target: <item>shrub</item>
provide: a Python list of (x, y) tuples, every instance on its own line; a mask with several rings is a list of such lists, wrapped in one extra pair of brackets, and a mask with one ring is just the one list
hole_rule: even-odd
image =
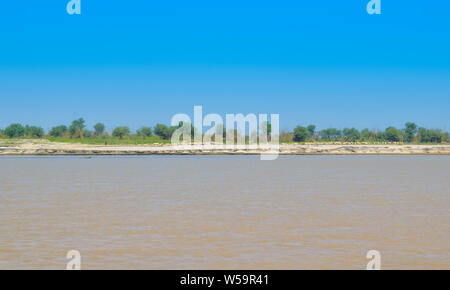
[(20, 124), (12, 124), (6, 128), (5, 127), (4, 134), (10, 138), (19, 137), (23, 137), (25, 134), (25, 128)]
[(161, 137), (161, 139), (168, 140), (173, 132), (174, 131), (178, 128), (176, 127), (174, 127), (174, 129), (171, 133), (171, 129), (167, 126), (162, 124), (157, 124), (154, 129), (155, 136), (156, 135)]
[(44, 130), (40, 127), (32, 126), (28, 126), (28, 124), (25, 128), (25, 135), (28, 137), (38, 138), (42, 138), (44, 135)]
[(298, 126), (294, 129), (293, 136), (294, 134), (294, 138), (293, 138), (295, 142), (302, 142), (306, 141), (306, 140), (310, 135), (310, 133), (308, 129), (304, 127), (300, 126)]
[(94, 133), (93, 132), (88, 130), (84, 130), (83, 133), (83, 137), (85, 138), (89, 138), (93, 137)]
[(68, 132), (68, 130), (67, 126), (63, 125), (61, 125), (52, 128), (49, 133), (52, 137), (61, 137), (65, 136)]
[(143, 138), (152, 136), (152, 128), (150, 127), (142, 127), (136, 132), (138, 136), (143, 137)]
[(367, 128), (362, 130), (360, 135), (363, 140), (368, 140), (372, 138), (373, 136), (373, 132), (372, 132), (368, 129)]
[(293, 135), (287, 132), (283, 131), (280, 136), (280, 142), (283, 143), (289, 143), (293, 142), (294, 138)]
[(319, 132), (320, 137), (323, 139), (330, 140), (331, 138), (336, 139), (340, 137), (341, 137), (341, 131), (335, 128), (330, 128), (323, 130)]
[(130, 129), (128, 127), (124, 126), (120, 126), (118, 127), (117, 127), (113, 130), (112, 135), (115, 137), (119, 137), (117, 138), (123, 139), (123, 137), (128, 136), (129, 136), (130, 132)]
[(396, 142), (400, 141), (401, 135), (401, 131), (396, 128), (392, 127), (387, 127), (384, 133), (384, 136), (386, 140), (392, 142)]
[(438, 130), (431, 130), (424, 128), (419, 128), (418, 133), (418, 137), (420, 142), (425, 143), (442, 143), (442, 142), (447, 140), (447, 136), (449, 135)]
[(344, 128), (343, 131), (343, 135), (348, 139), (346, 140), (351, 141), (353, 142), (359, 140), (361, 137), (361, 135), (359, 131), (355, 128)]

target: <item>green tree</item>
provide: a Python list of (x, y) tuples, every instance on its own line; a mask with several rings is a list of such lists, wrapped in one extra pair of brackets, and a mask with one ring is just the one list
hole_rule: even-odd
[(418, 136), (419, 142), (424, 143), (429, 142), (429, 138), (428, 131), (426, 128), (422, 128), (422, 127), (418, 129)]
[(44, 132), (43, 128), (34, 126), (28, 126), (28, 124), (25, 128), (25, 136), (30, 137), (37, 138), (41, 138), (44, 136)]
[(329, 140), (333, 138), (336, 139), (340, 137), (341, 137), (341, 131), (335, 128), (327, 128), (329, 129), (325, 129), (319, 132), (319, 134), (322, 139)]
[(117, 127), (113, 130), (112, 135), (115, 137), (119, 137), (117, 138), (123, 139), (123, 137), (128, 136), (129, 136), (130, 132), (130, 129), (128, 127), (124, 126), (120, 126), (118, 127)]
[(144, 126), (142, 127), (136, 132), (138, 136), (145, 138), (148, 137), (152, 136), (152, 128), (150, 127), (146, 127)]
[(348, 140), (353, 142), (356, 141), (360, 140), (361, 136), (360, 132), (355, 128), (344, 128), (343, 130), (343, 134)]
[(79, 118), (79, 119), (73, 121), (70, 127), (69, 128), (69, 132), (72, 137), (77, 138), (83, 138), (83, 131), (85, 127), (85, 122), (83, 118)]
[(368, 129), (366, 129), (368, 128), (364, 129), (360, 132), (362, 133), (360, 134), (362, 139), (364, 140), (368, 140), (372, 138), (373, 134), (373, 132), (372, 132)]
[(52, 137), (62, 137), (68, 133), (68, 129), (67, 126), (63, 125), (61, 125), (52, 128), (49, 133)]
[(307, 128), (310, 134), (310, 137), (313, 138), (315, 133), (316, 126), (314, 125), (309, 125)]
[(94, 133), (96, 136), (100, 136), (104, 133), (105, 127), (105, 125), (101, 123), (97, 123), (94, 127)]
[(5, 129), (4, 131), (5, 135), (11, 138), (18, 137), (23, 137), (25, 134), (25, 128), (20, 124), (12, 124), (6, 128)]
[(154, 129), (154, 131), (155, 135), (159, 136), (164, 140), (168, 140), (173, 132), (174, 131), (179, 127), (174, 127), (174, 129), (171, 133), (171, 129), (167, 126), (163, 124), (157, 124)]
[(430, 138), (432, 143), (442, 143), (443, 137), (444, 139), (444, 135), (441, 131), (437, 130), (429, 130), (430, 132)]
[(306, 140), (310, 135), (310, 133), (308, 129), (304, 127), (300, 126), (297, 126), (294, 130), (293, 134), (294, 136), (294, 141), (297, 142), (302, 142), (306, 141)]
[(401, 131), (394, 127), (389, 127), (385, 129), (384, 136), (386, 140), (392, 142), (396, 142), (400, 141), (401, 135)]
[(95, 135), (94, 134), (92, 131), (88, 130), (83, 130), (83, 138), (91, 138)]
[(419, 128), (418, 131), (418, 137), (420, 142), (423, 143), (441, 143), (446, 140), (447, 140), (447, 136), (448, 134), (440, 132), (442, 131), (436, 130), (432, 130), (424, 128)]
[(411, 142), (413, 141), (416, 134), (418, 130), (417, 127), (417, 125), (411, 122), (407, 122), (405, 125), (405, 138), (407, 142)]

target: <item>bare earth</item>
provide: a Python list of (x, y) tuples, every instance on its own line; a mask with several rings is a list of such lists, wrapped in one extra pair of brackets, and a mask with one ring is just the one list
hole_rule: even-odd
[[(0, 155), (12, 156), (15, 155), (254, 155), (264, 153), (272, 153), (273, 151), (262, 148), (250, 149), (243, 146), (229, 149), (218, 146), (206, 148), (182, 146), (161, 145), (157, 144), (152, 145), (128, 146), (112, 146), (62, 143), (50, 142), (46, 140), (0, 140)], [(279, 154), (284, 155), (450, 155), (450, 145), (404, 145), (394, 144), (372, 145), (363, 144), (359, 145), (351, 144), (282, 144), (279, 148)]]

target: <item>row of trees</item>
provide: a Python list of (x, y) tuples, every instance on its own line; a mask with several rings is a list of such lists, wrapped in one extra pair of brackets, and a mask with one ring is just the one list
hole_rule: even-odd
[[(345, 128), (341, 130), (334, 128), (329, 128), (317, 131), (315, 125), (310, 125), (306, 127), (298, 126), (291, 132), (283, 132), (280, 136), (281, 142), (329, 141), (352, 142), (364, 141), (385, 142), (402, 142), (409, 143), (413, 142), (422, 143), (444, 143), (450, 141), (448, 132), (443, 132), (439, 130), (433, 130), (420, 127), (413, 123), (408, 122), (403, 129), (398, 129), (394, 127), (389, 127), (382, 131), (377, 131), (366, 129), (360, 131), (355, 128)], [(108, 138), (113, 137), (121, 139), (126, 138), (141, 138), (145, 139), (153, 136), (157, 136), (163, 140), (169, 140), (175, 130), (181, 126), (169, 126), (162, 124), (158, 124), (154, 127), (141, 127), (135, 134), (131, 134), (129, 127), (121, 126), (114, 128), (110, 134), (106, 132), (104, 124), (98, 123), (94, 126), (92, 131), (87, 129), (83, 117), (72, 122), (70, 126), (61, 125), (52, 128), (48, 133), (49, 136), (56, 138), (62, 137), (69, 138)], [(23, 126), (19, 124), (12, 124), (0, 132), (0, 136), (6, 136), (12, 138), (20, 138), (24, 137), (37, 138), (41, 138), (45, 136), (44, 130), (40, 127), (32, 126)], [(267, 125), (269, 134), (271, 130), (270, 123)], [(191, 126), (191, 133), (194, 134), (195, 129)], [(224, 138), (226, 129), (224, 129)]]
[(360, 131), (355, 128), (345, 128), (341, 130), (334, 128), (330, 128), (318, 131), (316, 131), (316, 126), (312, 125), (305, 127), (301, 126), (297, 126), (292, 133), (283, 133), (280, 139), (291, 140), (295, 142), (316, 141), (333, 141), (352, 142), (365, 141), (388, 142), (399, 142), (410, 143), (414, 142), (421, 143), (444, 143), (450, 141), (448, 132), (443, 132), (440, 130), (434, 130), (421, 127), (419, 128), (415, 123), (407, 122), (404, 129), (398, 129), (392, 126), (387, 128), (383, 131), (379, 131), (364, 129)]
[(31, 126), (25, 126), (25, 127), (19, 124), (12, 124), (3, 130), (0, 129), (0, 136), (4, 136), (3, 135), (7, 136), (11, 138), (18, 137), (23, 137), (42, 138), (44, 135), (44, 131), (41, 127)]
[[(53, 127), (48, 133), (49, 136), (57, 138), (59, 137), (74, 138), (90, 138), (101, 137), (103, 138), (116, 137), (121, 139), (132, 136), (131, 131), (128, 126), (120, 126), (113, 129), (111, 135), (105, 131), (105, 125), (101, 123), (95, 124), (92, 131), (87, 129), (83, 117), (72, 122), (70, 126), (62, 125)], [(41, 138), (45, 136), (43, 128), (34, 126), (23, 126), (20, 124), (12, 124), (3, 130), (0, 129), (0, 137), (5, 136), (11, 138), (21, 138), (26, 137), (37, 138)], [(178, 127), (170, 127), (163, 124), (158, 124), (153, 128), (144, 126), (137, 130), (134, 136), (142, 138), (147, 138), (154, 135), (158, 136), (162, 139), (166, 140), (170, 139), (171, 135)]]

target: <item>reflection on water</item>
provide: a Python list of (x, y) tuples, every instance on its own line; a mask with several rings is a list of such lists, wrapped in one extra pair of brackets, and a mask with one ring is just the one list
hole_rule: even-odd
[(370, 156), (285, 156), (271, 162), (260, 161), (258, 156), (200, 157), (149, 156), (145, 157), (95, 157), (91, 159), (76, 157), (0, 157), (0, 268), (42, 268), (65, 269), (67, 251), (74, 249), (81, 251), (83, 269), (112, 269), (119, 268), (142, 269), (333, 269), (338, 268), (365, 269), (367, 250), (375, 249), (381, 252), (382, 268), (450, 268), (450, 156)]

